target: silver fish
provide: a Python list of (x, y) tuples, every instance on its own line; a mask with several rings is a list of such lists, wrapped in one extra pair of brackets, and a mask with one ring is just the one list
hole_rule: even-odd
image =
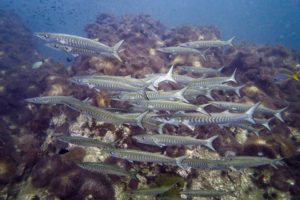
[[(152, 91), (147, 91), (145, 92), (148, 99), (151, 100), (179, 100), (184, 102), (188, 102), (189, 101), (185, 99), (184, 95), (186, 91), (189, 88), (184, 88), (180, 90), (164, 91), (160, 91), (156, 92)], [(143, 100), (145, 99), (144, 95), (140, 94), (136, 92), (130, 92), (128, 93), (122, 93), (114, 96), (112, 99), (117, 100), (130, 101)]]
[(47, 41), (48, 42), (57, 43), (62, 45), (66, 45), (72, 47), (88, 49), (92, 49), (96, 50), (100, 48), (108, 48), (110, 47), (102, 43), (96, 41), (92, 39), (87, 38), (74, 35), (58, 33), (37, 32), (36, 32), (33, 35)]
[(185, 125), (191, 129), (192, 130), (194, 130), (196, 125), (200, 125), (219, 124), (228, 124), (248, 122), (255, 124), (255, 122), (253, 118), (253, 114), (259, 105), (261, 103), (257, 103), (247, 110), (246, 112), (242, 113), (231, 113), (227, 111), (226, 111), (219, 113), (210, 113), (210, 115), (206, 115), (195, 113), (176, 114), (167, 116), (167, 118), (161, 115), (156, 118), (161, 121), (166, 123), (166, 120), (172, 120)]
[(75, 110), (80, 112), (85, 115), (90, 117), (98, 121), (115, 124), (115, 125), (122, 124), (127, 124), (136, 125), (142, 128), (143, 129), (144, 128), (142, 124), (143, 117), (148, 113), (146, 112), (145, 112), (139, 115), (134, 119), (130, 118), (127, 118), (117, 113), (115, 113), (93, 106), (90, 105), (84, 102), (78, 101), (70, 101), (66, 103), (67, 106)]
[(210, 90), (220, 90), (224, 92), (235, 92), (238, 97), (241, 97), (240, 92), (240, 90), (246, 85), (243, 85), (236, 87), (228, 85), (222, 84), (220, 85), (216, 85), (208, 86)]
[(123, 82), (113, 80), (101, 79), (81, 79), (79, 82), (77, 77), (72, 78), (74, 77), (70, 78), (70, 81), (74, 83), (87, 86), (91, 89), (93, 88), (97, 90), (98, 91), (103, 91), (101, 90), (108, 91), (112, 91), (116, 92), (125, 91), (141, 91), (144, 89), (140, 87), (136, 87)]
[(187, 66), (178, 66), (176, 67), (182, 71), (197, 73), (206, 74), (215, 75), (219, 75), (224, 68), (225, 67), (221, 67), (217, 69), (216, 69), (209, 67), (203, 67)]
[(223, 84), (231, 81), (235, 83), (237, 83), (236, 79), (235, 78), (236, 70), (238, 69), (235, 69), (233, 73), (230, 77), (220, 77), (210, 78), (198, 79), (194, 80), (187, 85), (191, 88), (196, 88), (209, 89), (211, 86)]
[(111, 143), (106, 143), (96, 139), (89, 138), (77, 136), (59, 136), (56, 138), (60, 141), (73, 144), (82, 146), (87, 147), (95, 147), (103, 149), (110, 149), (114, 148), (114, 145)]
[(233, 37), (226, 41), (218, 40), (205, 40), (193, 41), (179, 44), (179, 46), (185, 47), (198, 49), (203, 48), (219, 47), (226, 46), (233, 46), (232, 41), (233, 41), (235, 37)]
[[(63, 50), (69, 52), (74, 54), (78, 54), (82, 53), (83, 55), (87, 55), (91, 53), (92, 52), (98, 52), (102, 56), (107, 57), (111, 57), (115, 58), (121, 62), (123, 60), (119, 57), (118, 53), (122, 51), (118, 49), (120, 48), (120, 47), (124, 41), (122, 40), (117, 43), (112, 47), (111, 47), (90, 39), (78, 36), (66, 34), (56, 33), (48, 33), (36, 32), (38, 33), (34, 33), (34, 35), (49, 42), (55, 43), (59, 44), (55, 46), (49, 44), (49, 47)], [(82, 50), (85, 49), (87, 50)]]
[(160, 146), (158, 147), (169, 146), (188, 145), (203, 145), (214, 151), (215, 151), (213, 144), (212, 144), (214, 140), (218, 138), (218, 136), (216, 135), (204, 140), (202, 139), (198, 139), (191, 137), (184, 136), (166, 135), (147, 134), (143, 134), (141, 135), (136, 135), (132, 137), (132, 138), (136, 140), (140, 143), (146, 144)]
[(76, 99), (71, 96), (42, 96), (44, 97), (40, 97), (28, 98), (24, 100), (31, 103), (40, 104), (63, 104), (70, 101), (74, 101), (78, 100)]
[[(224, 109), (225, 109), (236, 112), (243, 112), (253, 106), (252, 104), (237, 103), (233, 102), (217, 101), (212, 101), (207, 104), (208, 105), (212, 105), (219, 108)], [(282, 108), (284, 109), (275, 110), (268, 108), (262, 105), (260, 105), (256, 110), (255, 112), (269, 115), (273, 115), (278, 119), (283, 122), (284, 122), (283, 118), (282, 117), (282, 113), (289, 107)]]
[(133, 179), (137, 179), (135, 175), (137, 174), (134, 172), (129, 171), (129, 172), (125, 170), (124, 169), (117, 166), (114, 166), (110, 164), (101, 163), (97, 162), (82, 162), (84, 163), (76, 164), (80, 167), (87, 170), (94, 172), (106, 174), (110, 174), (120, 176), (128, 176), (132, 178)]
[(100, 54), (102, 53), (98, 51), (93, 49), (89, 49), (83, 48), (73, 47), (56, 43), (47, 43), (46, 46), (55, 50), (60, 51), (64, 51), (64, 52), (72, 54), (75, 58), (76, 57), (80, 55), (88, 56), (93, 57), (106, 57), (106, 54)]
[(204, 54), (206, 53), (204, 51), (204, 53), (200, 51), (192, 48), (183, 47), (179, 46), (175, 46), (171, 47), (167, 47), (157, 48), (156, 50), (160, 52), (165, 53), (176, 55), (181, 54), (196, 54), (201, 56), (204, 60), (206, 59)]
[(133, 161), (142, 162), (150, 162), (154, 163), (165, 164), (176, 165), (177, 163), (175, 158), (173, 158), (160, 154), (156, 153), (146, 152), (139, 150), (119, 149), (111, 149), (107, 152), (110, 156), (114, 157), (124, 159), (131, 162)]
[(220, 160), (216, 160), (187, 158), (182, 157), (179, 159), (177, 159), (177, 163), (179, 167), (186, 168), (206, 169), (209, 170), (227, 170), (231, 169), (235, 170), (239, 170), (252, 167), (256, 167), (266, 165), (270, 165), (276, 169), (276, 165), (283, 165), (282, 158), (278, 159), (270, 159), (265, 157), (245, 156), (234, 156), (232, 157), (228, 157)]
[(175, 101), (157, 100), (139, 100), (137, 101), (132, 102), (134, 101), (129, 102), (130, 104), (134, 106), (134, 108), (147, 110), (151, 110), (170, 111), (195, 111), (200, 112), (207, 115), (209, 114), (203, 109), (201, 105), (195, 105), (182, 102)]

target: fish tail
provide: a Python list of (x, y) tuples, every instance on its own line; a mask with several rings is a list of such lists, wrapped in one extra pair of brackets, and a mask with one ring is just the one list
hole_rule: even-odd
[(235, 36), (231, 38), (227, 41), (230, 46), (234, 46), (233, 45), (232, 43), (235, 38)]
[(273, 159), (270, 164), (273, 168), (278, 169), (277, 165), (278, 167), (278, 165), (282, 166), (286, 164), (283, 160), (283, 158), (279, 158), (277, 159)]
[(136, 118), (136, 122), (139, 127), (143, 129), (145, 129), (143, 125), (143, 120), (145, 117), (149, 112), (150, 111), (146, 111), (141, 114)]
[(185, 87), (179, 91), (175, 93), (176, 98), (184, 102), (189, 103), (189, 102), (184, 96), (185, 91), (189, 88), (187, 87)]
[(206, 142), (205, 146), (214, 151), (216, 151), (214, 147), (213, 146), (213, 141), (218, 138), (218, 135), (216, 135), (211, 137), (207, 139), (206, 138)]
[(288, 108), (288, 106), (284, 108), (276, 111), (277, 112), (273, 115), (282, 122), (284, 122), (284, 120), (282, 116), (283, 112)]
[(270, 123), (272, 119), (273, 121), (273, 117), (267, 120), (265, 120), (267, 121), (261, 124), (270, 131), (271, 131)]
[(196, 109), (196, 111), (206, 115), (211, 115), (209, 113), (205, 111), (202, 105), (200, 106)]
[(245, 88), (245, 85), (241, 85), (241, 86), (236, 87), (234, 91), (235, 91), (235, 93), (239, 96), (237, 97), (241, 97), (240, 92), (240, 91), (244, 86)]
[[(214, 99), (211, 94), (213, 89), (206, 89), (206, 93), (205, 96), (211, 100), (215, 100)], [(206, 106), (209, 104), (204, 104)]]
[(224, 66), (221, 67), (216, 70), (220, 73), (221, 73), (224, 68)]
[(237, 83), (236, 78), (235, 79), (237, 68), (235, 68), (234, 72), (232, 74), (227, 81), (227, 82), (231, 81), (235, 83)]
[(176, 83), (176, 82), (173, 77), (173, 75), (172, 77), (174, 65), (172, 65), (170, 69), (166, 75), (165, 74), (164, 80)]
[(253, 119), (253, 115), (255, 111), (258, 107), (260, 104), (260, 102), (257, 103), (250, 108), (244, 113), (248, 115), (248, 116), (246, 120), (253, 124), (256, 124), (255, 120)]
[(182, 161), (188, 157), (186, 156), (181, 156), (176, 158), (175, 157), (176, 164), (177, 166), (183, 169), (184, 169), (184, 166), (182, 165)]
[(113, 51), (113, 56), (118, 60), (121, 62), (122, 62), (122, 60), (119, 55), (118, 53), (122, 52), (120, 51), (125, 51), (123, 50), (119, 50), (119, 49), (123, 43), (125, 41), (123, 40), (122, 40), (117, 43), (112, 47)]

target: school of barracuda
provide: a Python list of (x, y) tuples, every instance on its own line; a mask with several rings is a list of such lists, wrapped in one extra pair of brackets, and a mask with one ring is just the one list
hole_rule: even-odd
[[(240, 90), (245, 85), (234, 86), (230, 83), (237, 83), (235, 76), (237, 69), (229, 76), (221, 75), (224, 67), (212, 68), (189, 66), (176, 66), (179, 70), (202, 74), (202, 78), (195, 78), (184, 75), (173, 74), (174, 66), (171, 66), (167, 73), (151, 74), (145, 75), (145, 78), (139, 79), (128, 76), (88, 75), (71, 77), (70, 81), (80, 87), (87, 87), (96, 91), (105, 91), (111, 93), (111, 99), (117, 101), (127, 101), (132, 107), (132, 113), (113, 112), (109, 110), (93, 106), (86, 100), (82, 101), (70, 96), (48, 96), (31, 98), (26, 101), (37, 104), (64, 105), (81, 113), (95, 120), (116, 125), (127, 124), (144, 129), (144, 134), (131, 136), (139, 143), (161, 147), (168, 146), (197, 145), (206, 146), (210, 151), (215, 151), (213, 143), (218, 137), (218, 132), (210, 138), (197, 139), (197, 135), (193, 137), (189, 137), (177, 135), (164, 134), (164, 125), (169, 124), (176, 126), (186, 126), (192, 130), (197, 126), (215, 124), (220, 126), (239, 127), (244, 128), (258, 135), (260, 130), (257, 126), (271, 130), (269, 122), (275, 118), (283, 122), (283, 113), (287, 108), (275, 110), (265, 107), (258, 102), (254, 105), (232, 102), (215, 101), (211, 95), (212, 90), (219, 90), (234, 93), (240, 98)], [(283, 165), (282, 158), (270, 159), (265, 157), (245, 156), (229, 156), (219, 160), (191, 158), (184, 156), (173, 158), (157, 153), (153, 153), (136, 150), (118, 148), (115, 143), (107, 143), (90, 138), (69, 136), (58, 136), (57, 139), (64, 142), (89, 147), (95, 147), (103, 149), (110, 156), (131, 161), (156, 163), (162, 165), (173, 165), (184, 169), (191, 168), (206, 170), (237, 170), (264, 165), (270, 165), (276, 168), (276, 165)], [(48, 42), (47, 46), (76, 56), (80, 55), (112, 58), (122, 62), (119, 53), (125, 50), (120, 50), (123, 40), (111, 47), (94, 40), (72, 35), (56, 33), (35, 33), (36, 36)], [(170, 54), (194, 54), (205, 58), (205, 51), (212, 47), (233, 46), (232, 39), (225, 41), (218, 40), (212, 41), (195, 41), (179, 44), (173, 47), (165, 47), (157, 49), (158, 52)], [(81, 168), (106, 174), (113, 174), (135, 178), (135, 172), (128, 172), (118, 167), (100, 163), (86, 163), (78, 164)], [(232, 195), (233, 191), (218, 191), (186, 190), (181, 193), (187, 196), (211, 196)], [(172, 185), (168, 187), (138, 190), (127, 192), (131, 195), (156, 195), (164, 193), (175, 186)], [(161, 82), (171, 82), (179, 85), (183, 88), (179, 90), (158, 91)], [(200, 95), (209, 98), (207, 104), (197, 105), (189, 103)], [(225, 110), (218, 113), (209, 113), (204, 109), (208, 106), (213, 106)], [(258, 114), (262, 118), (254, 118), (254, 114)], [(158, 134), (153, 134), (155, 130)]]

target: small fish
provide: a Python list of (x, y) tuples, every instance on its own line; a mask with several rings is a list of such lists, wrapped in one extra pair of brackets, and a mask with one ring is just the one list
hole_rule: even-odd
[(156, 50), (160, 52), (165, 53), (176, 55), (181, 54), (195, 54), (200, 55), (205, 61), (206, 59), (204, 53), (198, 50), (191, 48), (183, 47), (179, 46), (175, 46), (173, 47), (167, 47), (157, 48)]
[(136, 196), (155, 196), (165, 193), (170, 190), (174, 187), (176, 186), (177, 182), (169, 186), (162, 186), (154, 188), (140, 189), (128, 191), (127, 194)]
[(48, 59), (43, 59), (45, 60), (38, 61), (34, 63), (33, 62), (32, 69), (37, 69), (41, 67), (45, 62), (47, 62)]
[(73, 144), (82, 146), (87, 147), (95, 147), (103, 149), (110, 149), (114, 148), (114, 145), (111, 143), (106, 143), (96, 139), (89, 138), (77, 136), (59, 136), (56, 138), (60, 141)]
[(185, 190), (181, 192), (179, 192), (183, 195), (191, 197), (220, 197), (226, 195), (234, 196), (234, 191), (215, 190)]
[(273, 76), (273, 80), (276, 81), (283, 81), (287, 80), (291, 78), (297, 81), (300, 81), (299, 77), (300, 73), (300, 71), (297, 71), (293, 73), (280, 73)]
[(223, 84), (231, 81), (235, 83), (237, 83), (237, 82), (235, 78), (236, 70), (237, 70), (236, 68), (230, 77), (218, 77), (212, 78), (196, 79), (189, 83), (188, 86), (191, 88), (197, 88), (208, 89), (213, 86)]
[(218, 40), (205, 40), (193, 41), (179, 44), (179, 46), (184, 47), (199, 49), (204, 48), (218, 47), (227, 46), (233, 46), (232, 41), (233, 41), (235, 37), (233, 37), (226, 41)]
[(130, 104), (134, 106), (134, 108), (142, 109), (146, 110), (150, 110), (169, 111), (195, 111), (200, 112), (206, 115), (208, 115), (208, 113), (203, 109), (201, 105), (200, 106), (186, 103), (177, 101), (157, 100), (139, 100), (132, 102), (134, 101), (129, 102)]
[(213, 136), (210, 138), (204, 140), (200, 139), (198, 139), (186, 136), (165, 135), (147, 134), (143, 134), (141, 135), (136, 135), (132, 137), (132, 138), (136, 140), (140, 143), (154, 145), (161, 147), (165, 146), (169, 146), (188, 145), (203, 145), (214, 151), (215, 151), (213, 144), (212, 144), (214, 140), (218, 138), (218, 136)]
[(210, 68), (206, 67), (202, 67), (188, 66), (177, 66), (177, 68), (183, 71), (197, 73), (206, 74), (215, 75), (219, 75), (224, 68), (225, 67), (221, 67), (217, 69), (216, 69), (209, 67)]
[[(233, 102), (217, 101), (210, 101), (207, 105), (212, 105), (221, 109), (224, 109), (229, 110), (235, 112), (243, 112), (247, 110), (252, 106), (254, 105), (250, 104), (238, 103)], [(256, 110), (255, 112), (264, 114), (273, 115), (278, 119), (283, 122), (284, 122), (282, 115), (282, 113), (289, 107), (282, 108), (284, 109), (275, 110), (268, 108), (262, 105), (260, 105)]]
[(110, 174), (120, 176), (128, 176), (132, 178), (133, 179), (137, 179), (136, 174), (135, 172), (129, 172), (117, 166), (114, 166), (110, 164), (101, 163), (97, 162), (82, 162), (84, 163), (76, 164), (80, 167), (87, 170), (94, 172), (106, 174)]
[(270, 165), (275, 168), (277, 168), (276, 165), (283, 165), (282, 158), (278, 159), (270, 159), (265, 157), (247, 156), (230, 156), (232, 157), (227, 157), (223, 159), (217, 160), (204, 159), (192, 158), (186, 158), (182, 157), (179, 159), (177, 159), (177, 165), (181, 167), (182, 168), (193, 168), (197, 169), (216, 170), (228, 170), (230, 169), (235, 170), (239, 170), (247, 168), (256, 167), (266, 165)]

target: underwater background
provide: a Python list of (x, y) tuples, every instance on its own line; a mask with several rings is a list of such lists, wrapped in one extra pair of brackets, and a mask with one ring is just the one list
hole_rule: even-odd
[[(270, 0), (258, 1), (234, 0), (230, 1), (216, 0), (113, 0), (109, 1), (99, 0), (32, 0), (26, 1), (0, 0), (0, 199), (195, 199), (300, 199), (299, 149), (300, 105), (300, 84), (299, 78), (300, 62), (300, 0)], [(130, 81), (141, 84), (162, 79), (166, 78), (157, 88), (158, 92), (165, 91), (171, 100), (185, 99), (190, 105), (198, 105), (192, 108), (211, 118), (221, 112), (221, 117), (230, 116), (224, 109), (236, 114), (236, 107), (218, 107), (216, 101), (255, 105), (259, 103), (270, 110), (258, 116), (265, 123), (251, 125), (242, 123), (223, 124), (213, 123), (196, 126), (181, 119), (188, 116), (190, 112), (185, 113), (166, 110), (155, 112), (135, 109), (139, 106), (129, 100), (119, 100), (130, 91), (144, 101), (149, 100), (152, 90), (131, 87)], [(44, 44), (47, 42), (65, 46), (68, 39), (54, 41), (36, 37), (38, 33), (61, 33), (89, 38), (93, 41), (105, 44), (105, 54), (98, 56), (93, 52), (70, 53), (75, 47), (57, 50)], [(163, 135), (184, 136), (179, 140), (206, 140), (200, 145), (170, 145), (152, 138), (152, 143), (141, 142), (136, 138), (144, 134), (154, 135), (163, 130)], [(97, 75), (106, 80), (100, 84), (111, 83), (113, 78), (122, 78), (121, 84), (113, 87), (129, 86), (119, 93), (109, 89), (102, 90), (98, 84), (84, 83), (86, 77), (94, 80)], [(229, 84), (212, 85), (216, 88), (201, 88), (201, 92), (190, 91), (191, 95), (182, 95), (198, 80), (213, 78), (214, 83), (221, 78), (228, 79)], [(221, 41), (223, 44), (201, 49), (201, 53), (192, 48), (184, 49), (182, 45), (191, 41)], [(211, 69), (214, 74), (184, 70), (181, 66)], [(139, 151), (141, 157), (137, 158), (131, 153), (124, 155), (126, 149)], [(150, 157), (159, 155), (163, 161), (147, 160), (148, 152)], [(89, 163), (106, 163), (94, 169)], [(174, 65), (173, 78), (168, 77), (171, 67)], [(113, 47), (120, 41), (121, 47), (115, 52)], [(40, 97), (52, 97), (45, 104)], [(66, 102), (56, 99), (57, 95), (66, 98)], [(163, 120), (168, 121), (162, 129), (159, 125)], [(192, 165), (187, 161), (204, 163)], [(225, 43), (234, 36), (232, 43)], [(167, 52), (167, 47), (176, 48)], [(75, 82), (75, 77), (84, 82)], [(105, 114), (113, 117), (107, 120)], [(177, 76), (184, 79), (182, 84)], [(170, 120), (178, 120), (176, 125)], [(187, 194), (192, 191), (197, 194)]]

